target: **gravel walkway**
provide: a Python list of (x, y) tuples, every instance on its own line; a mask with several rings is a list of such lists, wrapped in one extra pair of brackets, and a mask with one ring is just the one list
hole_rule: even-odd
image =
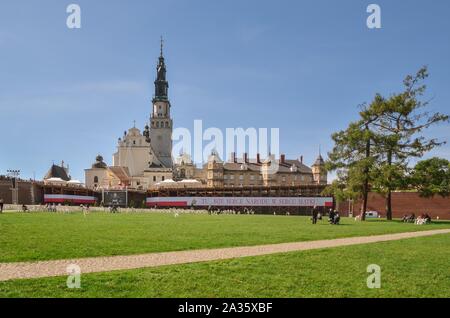
[(225, 248), (215, 249), (169, 252), (124, 256), (97, 257), (68, 260), (58, 260), (34, 262), (12, 263), (0, 263), (0, 281), (16, 279), (25, 279), (68, 275), (67, 270), (68, 265), (75, 264), (79, 266), (82, 273), (104, 272), (118, 270), (134, 269), (148, 267), (219, 260), (243, 257), (254, 256), (324, 248), (354, 245), (396, 240), (440, 234), (450, 233), (450, 229), (437, 230), (402, 233), (361, 237), (343, 238), (338, 239), (265, 245), (258, 246)]

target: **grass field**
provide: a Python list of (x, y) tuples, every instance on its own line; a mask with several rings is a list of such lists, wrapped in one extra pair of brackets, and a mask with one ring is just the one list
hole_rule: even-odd
[[(450, 234), (436, 236), (354, 246), (243, 258), (230, 260), (113, 272), (81, 275), (81, 289), (67, 289), (65, 277), (0, 282), (0, 297), (237, 297), (428, 297), (450, 297)], [(378, 264), (381, 268), (381, 289), (367, 289), (366, 280), (369, 274), (365, 270), (369, 264)]]
[(314, 226), (310, 222), (309, 217), (246, 215), (181, 215), (176, 218), (170, 214), (120, 214), (92, 213), (85, 217), (81, 213), (65, 214), (36, 213), (31, 214), (0, 214), (0, 262), (28, 261), (132, 254), (182, 250), (238, 246), (338, 238), (446, 228), (450, 228), (450, 222), (441, 222), (425, 226), (377, 220), (365, 222), (358, 222), (344, 218), (340, 226), (329, 225), (325, 220)]

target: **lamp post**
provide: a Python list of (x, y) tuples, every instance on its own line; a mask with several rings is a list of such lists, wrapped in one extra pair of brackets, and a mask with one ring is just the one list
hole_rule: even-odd
[(20, 174), (20, 170), (14, 170), (11, 169), (7, 170), (7, 172), (8, 177), (10, 177), (12, 182), (12, 189), (11, 187), (12, 195), (12, 203), (13, 205), (17, 205), (19, 200), (18, 199), (18, 195), (19, 189), (17, 180)]

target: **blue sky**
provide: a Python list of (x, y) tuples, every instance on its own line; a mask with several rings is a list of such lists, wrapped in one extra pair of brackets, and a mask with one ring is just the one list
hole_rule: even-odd
[[(319, 143), (325, 153), (332, 147), (330, 133), (345, 128), (357, 115), (357, 105), (370, 101), (377, 92), (386, 95), (401, 90), (404, 76), (413, 73), (423, 65), (429, 65), (430, 74), (427, 96), (433, 98), (431, 110), (449, 113), (450, 87), (450, 18), (450, 2), (445, 0), (377, 1), (348, 0), (344, 1), (284, 1), (238, 0), (220, 1), (203, 0), (127, 1), (111, 0), (81, 1), (43, 0), (38, 2), (15, 0), (2, 0), (0, 4), (0, 99), (1, 123), (0, 174), (6, 173), (6, 169), (22, 169), (22, 177), (41, 179), (52, 163), (63, 160), (70, 165), (72, 177), (84, 180), (83, 169), (89, 167), (100, 152), (110, 165), (118, 137), (136, 121), (141, 130), (149, 117), (160, 34), (164, 39), (174, 126), (192, 128), (194, 119), (202, 119), (204, 127), (257, 127), (280, 127), (281, 151), (291, 158), (303, 155), (307, 164), (317, 157)], [(80, 4), (82, 12), (82, 29), (72, 31), (66, 27), (66, 7), (71, 3)], [(371, 3), (380, 4), (382, 11), (382, 30), (369, 30), (366, 25), (366, 8)], [(429, 130), (427, 135), (447, 140), (450, 133), (450, 125), (444, 124)], [(428, 154), (450, 158), (450, 146), (446, 145)]]

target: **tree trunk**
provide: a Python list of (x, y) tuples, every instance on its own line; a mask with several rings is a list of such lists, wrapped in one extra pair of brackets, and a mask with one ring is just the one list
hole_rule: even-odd
[[(369, 168), (367, 165), (364, 170), (364, 174), (365, 178), (363, 188), (363, 200), (362, 211), (361, 220), (365, 222), (366, 215), (365, 215), (367, 208), (368, 199), (369, 185)], [(367, 160), (370, 156), (370, 148), (371, 144), (370, 143), (370, 137), (369, 137), (366, 144), (366, 152), (365, 156)], [(366, 123), (366, 130), (368, 131), (369, 127)]]
[(392, 195), (391, 194), (391, 190), (389, 189), (387, 194), (386, 201), (386, 216), (387, 220), (392, 220), (392, 214), (391, 199)]
[[(390, 173), (391, 175), (391, 171), (389, 169), (388, 186), (388, 192), (386, 198), (386, 216), (387, 220), (392, 220), (392, 189), (391, 185), (392, 179)], [(391, 167), (392, 163), (392, 150), (389, 150), (387, 156), (388, 164), (389, 168)]]

